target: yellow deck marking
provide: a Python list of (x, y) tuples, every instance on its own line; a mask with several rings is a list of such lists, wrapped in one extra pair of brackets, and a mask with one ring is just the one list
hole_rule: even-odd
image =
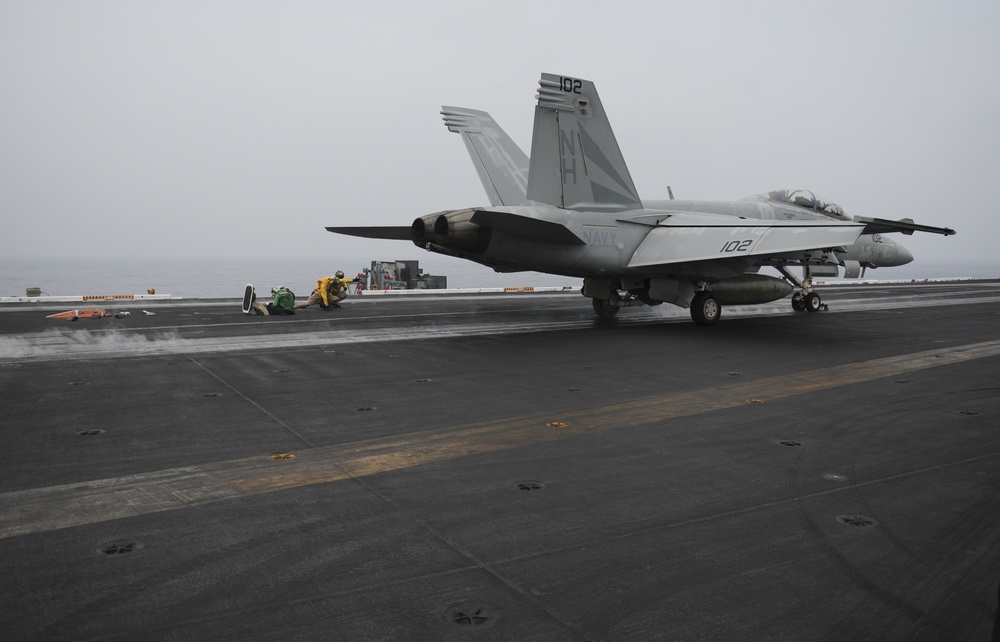
[(655, 396), (559, 414), (565, 427), (555, 430), (546, 427), (546, 417), (533, 415), (496, 422), (485, 422), (465, 428), (384, 438), (295, 451), (295, 460), (274, 461), (270, 455), (98, 480), (0, 494), (0, 539), (198, 505), (211, 502), (401, 470), (433, 462), (512, 449), (518, 447), (641, 425), (728, 408), (743, 407), (749, 412), (757, 411), (746, 399), (776, 399), (899, 375), (908, 372), (1000, 355), (1000, 341), (989, 341), (801, 372), (706, 389)]

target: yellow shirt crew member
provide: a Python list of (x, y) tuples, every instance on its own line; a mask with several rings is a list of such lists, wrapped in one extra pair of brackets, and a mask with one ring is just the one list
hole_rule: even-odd
[(346, 289), (342, 281), (344, 275), (344, 271), (337, 271), (335, 275), (321, 278), (317, 281), (316, 287), (306, 301), (295, 303), (295, 309), (307, 307), (316, 303), (320, 303), (322, 309), (327, 309), (331, 307), (336, 308), (340, 307), (339, 302), (347, 297)]

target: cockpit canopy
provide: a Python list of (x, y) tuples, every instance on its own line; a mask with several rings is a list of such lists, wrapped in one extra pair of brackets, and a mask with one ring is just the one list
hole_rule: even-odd
[(778, 189), (762, 194), (758, 194), (748, 198), (752, 200), (794, 205), (825, 214), (832, 217), (847, 220), (851, 219), (839, 205), (817, 195), (812, 191), (800, 189)]

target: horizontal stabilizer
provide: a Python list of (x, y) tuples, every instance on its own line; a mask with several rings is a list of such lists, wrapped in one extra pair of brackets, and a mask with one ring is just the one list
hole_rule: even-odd
[(472, 222), (483, 227), (512, 235), (539, 241), (564, 244), (577, 245), (585, 244), (584, 240), (578, 236), (564, 225), (560, 223), (513, 213), (495, 211), (477, 210), (472, 218)]
[(412, 240), (411, 226), (363, 226), (361, 227), (325, 227), (328, 231), (339, 234), (360, 237), (377, 239), (398, 240)]
[(855, 221), (866, 224), (863, 234), (874, 234), (898, 232), (908, 235), (912, 235), (915, 231), (939, 234), (947, 236), (956, 234), (956, 231), (950, 228), (944, 228), (915, 224), (912, 219), (903, 219), (896, 221), (885, 219), (861, 217), (855, 217)]

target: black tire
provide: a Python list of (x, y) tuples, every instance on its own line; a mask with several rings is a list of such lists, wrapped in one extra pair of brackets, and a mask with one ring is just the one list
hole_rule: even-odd
[(806, 307), (803, 298), (799, 293), (793, 296), (791, 303), (793, 310), (797, 312), (805, 311)]
[(806, 310), (810, 312), (815, 312), (820, 310), (822, 305), (821, 299), (818, 293), (814, 292), (811, 292), (802, 299)]
[(721, 318), (722, 307), (712, 293), (708, 291), (702, 291), (695, 294), (691, 306), (691, 315), (693, 320), (697, 325), (706, 326), (714, 325)]
[(600, 318), (607, 319), (613, 318), (617, 314), (621, 307), (612, 304), (610, 300), (594, 298), (592, 300), (593, 309)]

